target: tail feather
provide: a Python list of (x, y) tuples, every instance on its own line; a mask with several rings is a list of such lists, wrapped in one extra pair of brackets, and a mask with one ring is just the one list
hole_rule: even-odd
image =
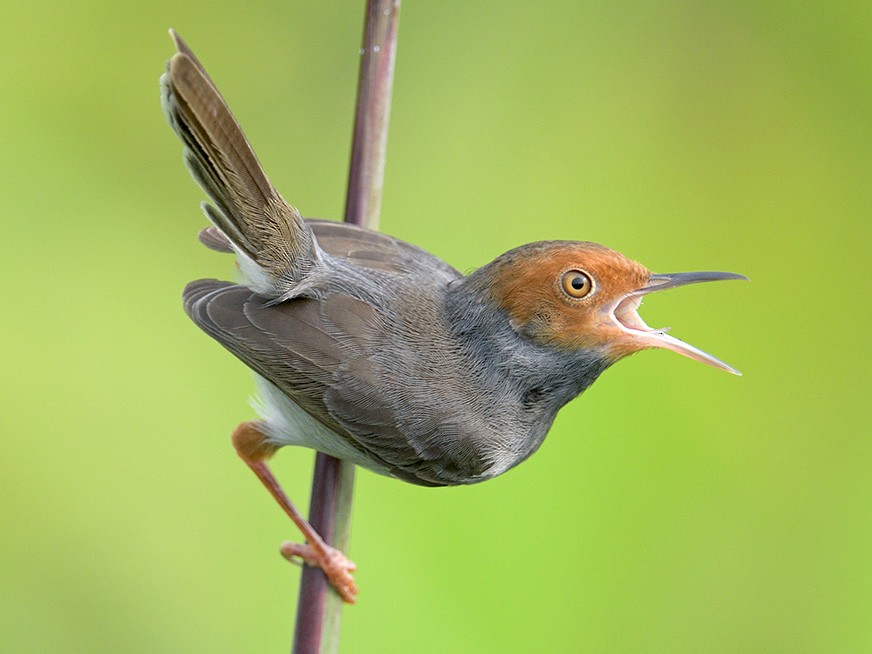
[(213, 225), (203, 229), (198, 233), (198, 238), (203, 245), (214, 251), (224, 253), (232, 253), (233, 249), (230, 241), (220, 230)]
[(168, 62), (166, 74), (161, 78), (163, 106), (169, 123), (185, 145), (184, 158), (193, 176), (215, 205), (204, 207), (206, 215), (231, 242), (239, 255), (242, 270), (256, 271), (249, 280), (258, 292), (274, 297), (285, 294), (302, 281), (320, 256), (312, 231), (295, 208), (286, 202), (272, 185), (233, 115), (200, 63), (187, 46), (176, 34), (172, 33), (178, 51)]

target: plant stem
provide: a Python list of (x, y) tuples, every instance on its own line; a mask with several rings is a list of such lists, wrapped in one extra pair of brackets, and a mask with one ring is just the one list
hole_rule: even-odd
[[(347, 552), (350, 534), (351, 512), (353, 495), (354, 465), (321, 453), (316, 456), (310, 505), (309, 522), (327, 543)], [(342, 601), (329, 585), (321, 569), (303, 565), (297, 611), (293, 650), (294, 654), (332, 654), (338, 651)]]
[[(389, 112), (395, 62), (400, 0), (367, 0), (349, 178), (346, 200), (345, 221), (377, 230), (382, 192)], [(318, 452), (316, 459), (310, 504), (310, 522), (328, 543), (347, 553), (349, 539), (354, 478), (354, 465)], [(297, 618), (293, 650), (294, 654), (335, 654), (338, 650), (342, 600), (329, 587), (321, 569), (303, 566), (297, 610)]]
[(345, 221), (377, 230), (381, 202), (388, 126), (395, 62), (400, 0), (368, 0), (358, 84), (358, 94), (346, 204)]

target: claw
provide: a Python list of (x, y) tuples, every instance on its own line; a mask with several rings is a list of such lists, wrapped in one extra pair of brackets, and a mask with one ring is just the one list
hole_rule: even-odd
[(325, 545), (323, 550), (308, 543), (301, 544), (285, 541), (280, 548), (280, 552), (288, 561), (295, 562), (299, 559), (304, 563), (310, 566), (319, 568), (323, 571), (329, 582), (345, 603), (354, 604), (358, 590), (351, 573), (356, 570), (357, 565), (338, 549)]

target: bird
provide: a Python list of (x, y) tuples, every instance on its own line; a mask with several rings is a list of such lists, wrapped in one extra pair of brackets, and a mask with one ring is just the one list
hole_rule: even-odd
[(204, 279), (188, 283), (183, 292), (183, 307), (194, 323), (256, 373), (260, 419), (243, 423), (232, 433), (235, 449), (300, 529), (306, 543), (282, 545), (283, 555), (321, 568), (344, 601), (354, 603), (358, 590), (353, 578), (354, 562), (322, 539), (285, 494), (266, 463), (275, 451), (287, 444), (308, 447), (384, 475), (422, 486), (448, 486), (478, 483), (500, 475), (530, 457), (542, 443), (560, 408), (585, 391), (611, 364), (644, 349), (663, 348), (737, 375), (735, 368), (643, 321), (637, 311), (645, 295), (694, 283), (747, 278), (728, 272), (654, 273), (615, 250), (587, 241), (550, 240), (521, 245), (465, 275), (427, 251), (391, 236), (346, 223), (306, 218), (274, 188), (221, 94), (187, 44), (171, 30), (176, 49), (161, 78), (161, 104), (168, 123), (183, 143), (183, 158), (191, 174), (210, 200), (201, 207), (211, 224), (199, 233), (202, 244), (216, 251), (235, 254), (241, 283)]

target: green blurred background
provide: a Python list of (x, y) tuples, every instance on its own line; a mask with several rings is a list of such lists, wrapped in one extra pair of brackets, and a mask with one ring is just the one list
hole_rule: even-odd
[[(351, 555), (359, 564), (360, 605), (344, 611), (344, 652), (872, 652), (872, 460), (868, 280), (872, 209), (872, 4), (865, 2), (477, 2), (404, 0), (381, 228), (468, 271), (521, 242), (553, 238), (599, 240), (662, 272), (716, 268), (746, 273), (754, 283), (695, 286), (648, 300), (643, 316), (743, 370), (739, 379), (664, 351), (644, 353), (618, 365), (561, 413), (544, 447), (526, 464), (483, 486), (438, 490), (417, 488), (365, 472), (358, 473)], [(197, 52), (229, 101), (279, 189), (307, 215), (338, 218), (342, 214), (363, 10), (362, 2), (245, 4), (232, 2), (33, 2), (6, 5), (0, 33), (3, 306), (0, 345), (4, 405), (0, 415), (0, 650), (11, 652), (277, 652), (289, 645), (299, 572), (276, 555), (278, 543), (297, 534), (229, 446), (231, 428), (251, 416), (252, 375), (183, 316), (179, 292), (191, 278), (233, 276), (233, 262), (198, 245), (200, 193), (182, 166), (179, 146), (160, 113), (157, 80), (173, 48), (165, 30), (174, 26)], [(291, 496), (306, 504), (313, 454), (287, 450), (275, 465)]]

